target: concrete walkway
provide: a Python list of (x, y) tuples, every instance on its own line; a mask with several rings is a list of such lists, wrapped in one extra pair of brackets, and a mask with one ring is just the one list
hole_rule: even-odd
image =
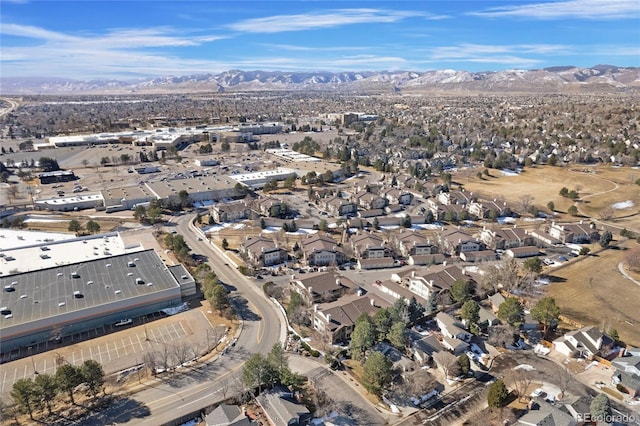
[(624, 268), (624, 262), (619, 262), (618, 267), (619, 272), (627, 279), (639, 286), (640, 286), (640, 282), (636, 280), (629, 275)]

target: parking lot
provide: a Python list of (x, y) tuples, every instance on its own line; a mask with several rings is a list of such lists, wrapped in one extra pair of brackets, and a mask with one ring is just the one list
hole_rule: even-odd
[[(95, 330), (70, 337), (61, 344), (56, 344), (52, 342), (31, 348), (32, 355), (1, 364), (0, 373), (0, 394), (6, 395), (17, 380), (44, 373), (54, 374), (58, 365), (63, 361), (77, 366), (90, 359), (100, 362), (107, 374), (113, 373), (143, 362), (145, 354), (152, 352), (174, 352), (180, 346), (188, 346), (192, 354), (200, 353), (206, 349), (207, 339), (211, 344), (225, 334), (226, 326), (213, 324), (207, 316), (207, 311), (200, 307), (177, 315), (143, 323), (138, 320), (131, 326), (124, 326), (112, 333), (103, 335), (101, 330)], [(36, 353), (48, 347), (49, 351)], [(101, 337), (94, 337), (97, 333)]]

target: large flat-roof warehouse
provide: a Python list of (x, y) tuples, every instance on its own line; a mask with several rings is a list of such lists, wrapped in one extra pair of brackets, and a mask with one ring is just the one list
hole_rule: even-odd
[(114, 323), (124, 318), (137, 317), (181, 304), (183, 296), (195, 294), (195, 280), (183, 271), (179, 281), (153, 249), (104, 258), (58, 266), (40, 270), (0, 277), (2, 315), (0, 319), (0, 345), (3, 353), (24, 346)]

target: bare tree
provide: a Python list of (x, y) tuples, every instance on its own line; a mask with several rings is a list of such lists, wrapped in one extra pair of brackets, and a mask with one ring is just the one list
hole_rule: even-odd
[(435, 384), (435, 378), (424, 369), (418, 369), (413, 372), (409, 373), (404, 376), (403, 384), (402, 388), (403, 394), (409, 397), (423, 394), (432, 390)]
[(180, 342), (172, 347), (172, 353), (179, 366), (185, 363), (190, 360), (190, 348), (188, 344), (184, 342)]
[(158, 364), (159, 357), (157, 352), (148, 352), (143, 355), (143, 362), (148, 370), (149, 370), (154, 377), (157, 373), (157, 369), (159, 366), (159, 362)]
[(511, 326), (507, 325), (501, 325), (492, 327), (489, 334), (488, 343), (495, 347), (499, 347), (503, 348), (512, 343), (514, 339), (514, 330)]
[(434, 354), (433, 357), (434, 360), (438, 366), (442, 370), (445, 377), (446, 378), (451, 376), (455, 377), (457, 363), (457, 359), (450, 353), (446, 351), (439, 351)]
[(559, 397), (564, 399), (565, 393), (568, 389), (569, 384), (573, 376), (566, 366), (560, 364), (557, 368), (557, 372), (558, 384), (560, 389), (560, 393)]
[(616, 213), (615, 209), (611, 206), (607, 206), (598, 212), (601, 219), (607, 221), (615, 219), (615, 213)]
[(526, 396), (527, 390), (531, 384), (533, 380), (533, 375), (531, 371), (522, 368), (518, 368), (509, 371), (505, 377), (505, 382), (506, 380), (508, 386), (512, 387), (517, 393), (520, 398)]
[(521, 206), (524, 212), (528, 211), (534, 198), (531, 194), (525, 194), (520, 197)]

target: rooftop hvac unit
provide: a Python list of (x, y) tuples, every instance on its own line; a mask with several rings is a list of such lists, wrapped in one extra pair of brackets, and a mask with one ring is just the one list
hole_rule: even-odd
[(61, 302), (57, 305), (60, 307), (62, 307), (66, 305), (66, 302)]

